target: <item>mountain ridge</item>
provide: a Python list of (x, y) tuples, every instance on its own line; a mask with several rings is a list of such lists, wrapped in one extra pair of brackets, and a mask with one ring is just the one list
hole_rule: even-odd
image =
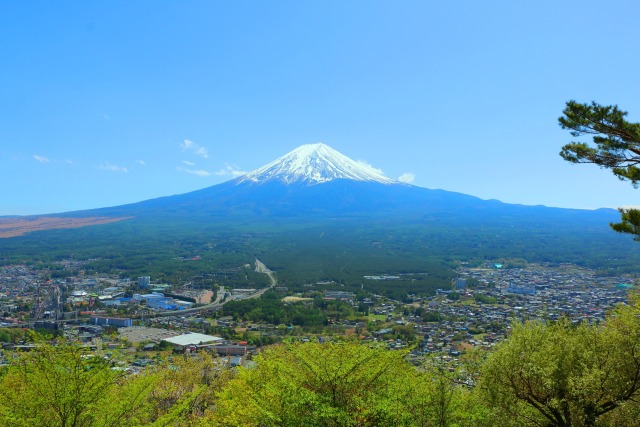
[[(618, 220), (618, 212), (612, 209), (584, 210), (510, 204), (449, 191), (429, 189), (385, 179), (357, 179), (343, 178), (337, 164), (320, 171), (305, 168), (310, 165), (328, 163), (337, 156), (312, 162), (312, 156), (301, 162), (273, 162), (255, 170), (254, 180), (238, 178), (191, 192), (112, 207), (47, 215), (68, 218), (118, 217), (121, 221), (70, 230), (49, 230), (0, 240), (0, 252), (9, 260), (51, 259), (70, 254), (99, 259), (95, 268), (146, 275), (152, 267), (157, 274), (170, 275), (176, 280), (196, 271), (206, 272), (223, 262), (245, 264), (247, 259), (259, 258), (277, 270), (283, 279), (298, 283), (303, 279), (360, 281), (363, 274), (425, 270), (425, 262), (452, 263), (456, 260), (518, 258), (541, 262), (572, 262), (607, 268), (635, 268), (640, 260), (631, 238), (611, 232), (608, 223)], [(179, 259), (198, 255), (208, 259), (206, 266), (186, 265)]]
[(185, 193), (166, 196), (115, 206), (15, 218), (90, 216), (117, 216), (122, 217), (167, 215), (235, 215), (239, 213), (247, 214), (297, 216), (310, 214), (315, 215), (333, 216), (351, 213), (374, 214), (412, 211), (421, 211), (426, 214), (436, 213), (454, 215), (479, 213), (503, 208), (512, 212), (526, 210), (533, 212), (542, 210), (591, 213), (598, 215), (603, 213), (612, 217), (617, 214), (617, 210), (604, 208), (596, 210), (573, 209), (505, 203), (496, 199), (487, 200), (463, 193), (420, 187), (391, 179), (370, 166), (353, 160), (323, 143), (302, 145), (275, 160), (241, 176), (215, 185)]
[(297, 217), (312, 216), (329, 218), (347, 215), (435, 215), (454, 217), (479, 215), (492, 217), (492, 221), (504, 216), (523, 215), (530, 213), (582, 212), (600, 217), (604, 214), (609, 221), (618, 212), (607, 208), (597, 211), (511, 204), (492, 199), (486, 200), (462, 193), (430, 189), (392, 180), (371, 167), (355, 161), (322, 143), (302, 145), (275, 160), (244, 175), (222, 183), (186, 193), (156, 198), (119, 206), (64, 213), (63, 215), (161, 216), (188, 217), (222, 216), (228, 219), (235, 216), (284, 217)]
[[(241, 177), (191, 192), (151, 199), (125, 205), (45, 215), (40, 217), (81, 218), (107, 217), (120, 219), (119, 224), (130, 224), (130, 230), (154, 224), (158, 229), (182, 227), (207, 227), (211, 224), (249, 224), (300, 223), (343, 221), (352, 219), (358, 222), (382, 221), (388, 224), (416, 223), (429, 227), (454, 227), (458, 229), (497, 229), (518, 228), (547, 233), (551, 229), (575, 229), (577, 224), (586, 229), (606, 230), (609, 223), (617, 220), (618, 212), (612, 209), (584, 210), (510, 204), (495, 200), (484, 200), (474, 196), (450, 191), (429, 189), (395, 181), (371, 171), (322, 143), (301, 146), (276, 160)], [(356, 172), (362, 172), (358, 179), (342, 177)], [(317, 166), (322, 169), (316, 170), (307, 166)]]

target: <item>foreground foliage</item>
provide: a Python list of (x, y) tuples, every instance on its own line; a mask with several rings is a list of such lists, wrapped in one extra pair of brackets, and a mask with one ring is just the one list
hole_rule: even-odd
[(464, 390), (455, 386), (451, 378), (431, 372), (419, 371), (404, 361), (402, 352), (391, 352), (384, 349), (359, 345), (352, 342), (331, 342), (333, 343), (283, 346), (273, 349), (258, 358), (256, 369), (242, 370), (222, 393), (215, 424), (227, 426), (239, 425), (262, 426), (371, 426), (450, 425), (462, 415), (458, 410)]
[(234, 372), (220, 360), (203, 353), (193, 357), (180, 356), (165, 360), (137, 375), (126, 375), (113, 360), (86, 354), (85, 350), (73, 345), (41, 346), (33, 352), (22, 354), (0, 373), (0, 425), (10, 427), (45, 426), (75, 427), (144, 426), (540, 426), (637, 426), (640, 418), (640, 297), (630, 297), (630, 304), (617, 307), (601, 325), (573, 324), (567, 320), (550, 323), (532, 322), (513, 325), (511, 336), (492, 353), (477, 352), (456, 370), (447, 369), (437, 357), (417, 368), (406, 362), (404, 353), (351, 341), (334, 340), (326, 343), (287, 344), (273, 347), (255, 358), (255, 366)]
[[(24, 354), (19, 359), (2, 379), (2, 397), (0, 401), (0, 414), (2, 426), (33, 426), (37, 425), (58, 426), (90, 426), (94, 425), (111, 426), (124, 425), (131, 414), (129, 410), (137, 405), (144, 394), (129, 393), (128, 380), (118, 372), (110, 369), (103, 359), (87, 358), (82, 350), (75, 346), (62, 346), (56, 347), (44, 346), (36, 351)], [(117, 387), (123, 391), (122, 397), (129, 399), (130, 405), (124, 405), (120, 398), (114, 400), (113, 390)]]
[(149, 369), (139, 375), (127, 375), (108, 359), (88, 355), (85, 350), (75, 345), (42, 345), (38, 349), (20, 356), (0, 379), (0, 424), (4, 427), (29, 427), (33, 426), (70, 427), (167, 426), (184, 426), (191, 425), (204, 414), (218, 389), (224, 384), (230, 372), (216, 364), (217, 360), (205, 354), (198, 358), (180, 358), (165, 361), (158, 367)]
[[(638, 418), (625, 422), (622, 413), (637, 405), (640, 398), (640, 323), (637, 298), (634, 306), (619, 306), (603, 325), (594, 326), (586, 324), (574, 325), (566, 319), (550, 324), (535, 322), (516, 325), (508, 341), (489, 357), (483, 368), (483, 381), (480, 388), (489, 404), (501, 412), (501, 418), (517, 420), (517, 425), (554, 426), (637, 425)], [(625, 408), (616, 414), (611, 413), (621, 408)]]

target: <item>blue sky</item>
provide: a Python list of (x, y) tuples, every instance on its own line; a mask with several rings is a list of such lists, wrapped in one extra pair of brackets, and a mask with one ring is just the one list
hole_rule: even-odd
[(629, 112), (629, 120), (640, 122), (640, 25), (640, 1), (443, 2), (367, 1), (160, 2), (156, 1), (61, 2), (1, 2), (0, 14), (0, 215), (26, 215), (111, 206), (194, 190), (222, 182), (267, 163), (304, 143), (324, 142), (353, 159), (366, 161), (392, 178), (413, 177), (413, 185), (450, 190), (511, 203), (582, 208), (638, 205), (640, 191), (593, 165), (571, 165), (557, 156), (561, 146), (572, 139), (556, 122), (567, 100), (616, 104)]

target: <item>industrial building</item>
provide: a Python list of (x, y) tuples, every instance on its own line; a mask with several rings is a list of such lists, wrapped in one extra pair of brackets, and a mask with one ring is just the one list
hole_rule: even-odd
[(90, 323), (94, 325), (98, 325), (120, 327), (132, 327), (132, 319), (130, 318), (103, 317), (101, 316), (92, 316), (90, 319)]
[(165, 338), (162, 341), (168, 342), (181, 349), (193, 347), (199, 348), (206, 347), (210, 347), (221, 343), (225, 340), (223, 338), (194, 332), (191, 332), (186, 334)]

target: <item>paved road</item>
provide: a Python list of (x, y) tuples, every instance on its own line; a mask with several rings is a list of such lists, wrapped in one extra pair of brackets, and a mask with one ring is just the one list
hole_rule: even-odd
[(261, 273), (267, 274), (269, 276), (271, 283), (270, 287), (265, 289), (259, 292), (265, 293), (263, 292), (267, 290), (272, 288), (276, 285), (277, 281), (275, 277), (273, 272), (266, 267), (260, 260), (256, 259), (255, 262), (256, 266), (255, 271)]
[[(156, 317), (181, 316), (186, 314), (195, 313), (211, 309), (220, 309), (225, 303), (237, 299), (232, 296), (221, 302), (224, 292), (218, 292), (215, 301), (209, 304), (198, 307), (175, 311), (169, 311), (154, 313), (148, 315), (149, 318)], [(255, 272), (267, 274), (270, 280), (270, 286), (245, 297), (242, 299), (249, 299), (258, 298), (277, 284), (277, 280), (273, 272), (267, 268), (265, 264), (260, 261), (261, 260), (255, 259)], [(141, 316), (130, 316), (133, 318), (137, 318)]]

